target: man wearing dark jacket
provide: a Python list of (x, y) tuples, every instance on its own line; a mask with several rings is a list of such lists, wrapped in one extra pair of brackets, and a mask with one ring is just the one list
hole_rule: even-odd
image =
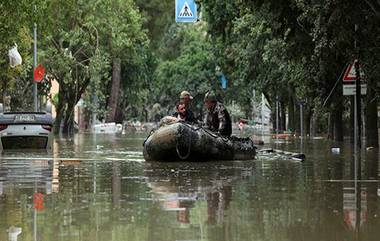
[(216, 98), (215, 94), (210, 91), (206, 93), (204, 100), (204, 104), (207, 110), (207, 111), (204, 122), (206, 128), (223, 136), (231, 136), (232, 132), (232, 125), (230, 116), (224, 105), (216, 100)]
[(192, 123), (196, 122), (196, 121), (192, 113), (187, 110), (185, 104), (182, 102), (178, 102), (176, 105), (176, 111), (172, 116), (176, 118), (177, 118), (178, 121), (180, 121)]

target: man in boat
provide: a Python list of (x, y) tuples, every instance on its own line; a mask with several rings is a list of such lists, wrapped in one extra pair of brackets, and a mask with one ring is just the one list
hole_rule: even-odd
[(207, 111), (204, 122), (206, 128), (223, 136), (231, 136), (232, 132), (232, 125), (230, 116), (223, 104), (217, 101), (216, 96), (213, 92), (209, 91), (210, 92), (207, 92), (204, 98), (204, 104), (207, 110)]
[(193, 98), (189, 92), (185, 90), (180, 93), (180, 102), (184, 103), (186, 110), (187, 114), (187, 118), (189, 122), (195, 122), (196, 120), (195, 116), (190, 107), (191, 103), (190, 103)]
[(172, 116), (176, 118), (178, 122), (179, 121), (187, 122), (191, 123), (195, 122), (194, 116), (189, 113), (187, 108), (186, 107), (185, 103), (182, 101), (181, 101), (176, 104), (176, 111)]

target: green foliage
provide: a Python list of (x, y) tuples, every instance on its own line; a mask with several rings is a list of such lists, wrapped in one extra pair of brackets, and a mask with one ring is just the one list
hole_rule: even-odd
[[(0, 73), (0, 87), (2, 95), (1, 98), (3, 103), (6, 96), (11, 96), (12, 109), (16, 109), (14, 104), (20, 105), (24, 104), (25, 110), (29, 110), (27, 108), (30, 103), (22, 102), (28, 98), (21, 98), (17, 99), (14, 97), (22, 95), (23, 97), (30, 96), (31, 99), (31, 92), (28, 92), (31, 81), (32, 60), (32, 56), (30, 52), (30, 45), (32, 44), (32, 40), (29, 34), (30, 28), (33, 24), (30, 21), (32, 6), (32, 2), (28, 1), (1, 1), (0, 6), (1, 11), (0, 18), (0, 67), (2, 71)], [(17, 44), (19, 52), (23, 60), (23, 65), (13, 68), (9, 66), (8, 50)], [(19, 101), (21, 103), (13, 103), (15, 102)]]
[[(180, 43), (177, 44), (182, 47), (178, 50), (178, 56), (172, 59), (161, 61), (155, 73), (156, 79), (152, 87), (156, 97), (155, 101), (167, 105), (173, 105), (178, 100), (180, 92), (186, 89), (195, 95), (197, 104), (203, 101), (203, 94), (215, 86), (218, 82), (215, 69), (216, 65), (211, 49), (212, 47), (209, 41), (208, 42), (204, 26), (200, 25), (183, 25), (181, 26), (176, 26), (175, 36), (179, 39)], [(172, 30), (167, 33), (172, 35)], [(171, 44), (169, 44), (168, 49), (171, 49)]]
[(159, 52), (161, 48), (162, 43), (162, 39), (165, 35), (165, 34), (172, 23), (174, 18), (174, 1), (150, 0), (151, 1), (141, 0), (135, 0), (136, 4), (139, 8), (142, 16), (144, 16), (145, 21), (144, 26), (148, 31), (148, 35), (151, 43), (151, 47), (155, 52)]
[(107, 99), (110, 95), (110, 84), (112, 68), (110, 68), (113, 58), (120, 58), (122, 71), (121, 82), (121, 88), (119, 106), (122, 111), (129, 105), (139, 105), (145, 102), (144, 96), (144, 91), (147, 87), (148, 83), (151, 79), (151, 74), (155, 64), (154, 57), (149, 49), (149, 41), (146, 31), (142, 28), (143, 20), (133, 0), (109, 0), (107, 1), (95, 1), (92, 7), (93, 14), (89, 16), (88, 24), (95, 30), (99, 38), (99, 47), (106, 55), (103, 62), (109, 66), (104, 69), (99, 69), (100, 73), (107, 71), (106, 76), (94, 81), (86, 98), (86, 107), (94, 106), (93, 99), (97, 100), (95, 105), (100, 118), (104, 117), (108, 110)]
[[(174, 1), (112, 0), (53, 0), (49, 1), (37, 0), (1, 1), (0, 8), (5, 11), (0, 15), (0, 67), (4, 70), (0, 74), (2, 97), (11, 95), (12, 107), (31, 107), (32, 54), (31, 50), (33, 22), (38, 23), (39, 59), (47, 68), (49, 79), (55, 78), (60, 84), (60, 93), (55, 103), (58, 108), (63, 108), (62, 115), (72, 119), (72, 109), (80, 98), (84, 95), (86, 112), (96, 111), (100, 118), (104, 118), (109, 109), (108, 100), (110, 93), (113, 59), (121, 59), (121, 82), (118, 108), (129, 118), (148, 118), (155, 119), (173, 106), (180, 92), (185, 89), (195, 95), (194, 108), (201, 110), (203, 95), (209, 89), (215, 89), (227, 104), (234, 103), (248, 118), (251, 108), (253, 90), (264, 93), (271, 104), (278, 95), (283, 107), (289, 108), (300, 100), (307, 100), (307, 115), (317, 112), (325, 118), (327, 112), (334, 112), (344, 101), (339, 86), (324, 107), (324, 101), (335, 83), (345, 65), (359, 55), (370, 88), (374, 94), (370, 101), (377, 100), (378, 90), (376, 79), (379, 74), (379, 33), (380, 5), (367, 0), (362, 3), (356, 1), (330, 0), (315, 2), (303, 0), (234, 1), (201, 0), (197, 1), (201, 15), (201, 21), (194, 24), (174, 24)], [(18, 45), (24, 64), (14, 69), (9, 68), (7, 53), (14, 43)], [(222, 92), (218, 78), (223, 73), (228, 80), (228, 89)], [(156, 102), (161, 105), (152, 116), (146, 113)], [(50, 83), (46, 82), (39, 87), (40, 93), (45, 94)], [(355, 33), (354, 24), (360, 27)], [(358, 49), (353, 48), (356, 39)]]
[(97, 112), (97, 119), (103, 120), (106, 116), (108, 110), (107, 107), (108, 89), (108, 85), (110, 81), (110, 77), (111, 65), (109, 61), (110, 57), (107, 53), (99, 53), (99, 51), (89, 64), (89, 73), (91, 77), (91, 81), (89, 85), (83, 98), (85, 111), (88, 113)]

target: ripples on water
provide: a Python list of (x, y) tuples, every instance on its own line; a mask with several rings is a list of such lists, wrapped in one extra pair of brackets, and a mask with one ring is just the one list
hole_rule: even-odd
[(308, 141), (304, 144), (287, 142), (273, 144), (276, 148), (297, 151), (304, 148), (307, 158), (303, 163), (270, 158), (260, 158), (250, 161), (195, 163), (146, 163), (141, 154), (144, 135), (127, 134), (118, 136), (92, 135), (78, 135), (71, 139), (58, 140), (52, 153), (4, 153), (0, 161), (0, 240), (9, 240), (12, 235), (20, 240), (107, 240), (155, 241), (164, 240), (213, 240), (217, 241), (250, 240), (286, 241), (321, 240), (379, 240), (380, 235), (379, 208), (380, 204), (378, 151), (371, 151), (363, 154), (362, 173), (362, 182), (354, 184), (352, 159), (349, 145), (342, 145), (342, 154), (334, 155), (330, 152), (332, 144), (323, 140)]

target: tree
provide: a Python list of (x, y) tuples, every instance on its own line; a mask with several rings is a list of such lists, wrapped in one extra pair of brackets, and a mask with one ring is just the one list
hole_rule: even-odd
[[(213, 51), (219, 64), (233, 82), (234, 90), (230, 91), (229, 98), (235, 98), (243, 106), (249, 106), (250, 91), (254, 88), (261, 90), (271, 103), (277, 95), (284, 106), (288, 106), (290, 126), (293, 130), (296, 125), (295, 110), (294, 106), (300, 100), (306, 100), (308, 104), (306, 119), (314, 120), (324, 116), (322, 113), (330, 113), (330, 136), (335, 140), (343, 141), (343, 106), (347, 100), (343, 98), (340, 84), (328, 101), (324, 101), (329, 94), (344, 67), (353, 57), (355, 53), (354, 44), (354, 25), (358, 23), (373, 31), (363, 31), (360, 36), (365, 41), (366, 47), (362, 49), (362, 63), (371, 62), (365, 52), (370, 49), (374, 57), (378, 56), (376, 37), (378, 26), (372, 23), (378, 22), (378, 12), (379, 6), (368, 1), (364, 4), (353, 2), (327, 0), (322, 3), (306, 1), (264, 1), (254, 0), (245, 2), (237, 1), (201, 1), (202, 7), (206, 12), (205, 16), (209, 27), (208, 32), (215, 47)], [(374, 124), (375, 108), (375, 102), (370, 100), (367, 110), (372, 110), (367, 115), (372, 117), (368, 119), (372, 132), (377, 133), (377, 128)], [(369, 81), (372, 90), (375, 89), (373, 82)], [(374, 133), (372, 139), (376, 142)]]
[[(31, 49), (32, 39), (29, 33), (33, 25), (33, 20), (39, 20), (33, 17), (33, 1), (4, 1), (0, 3), (0, 8), (3, 12), (0, 16), (0, 57), (0, 67), (2, 70), (0, 73), (1, 102), (4, 103), (5, 98), (11, 94), (12, 99), (17, 101), (13, 91), (16, 91), (24, 97), (19, 99), (24, 101), (25, 111), (32, 104), (32, 97), (31, 92), (29, 92), (31, 86), (32, 60), (32, 53)], [(9, 65), (8, 50), (15, 45), (16, 43), (23, 60), (23, 64), (15, 68), (11, 68)], [(17, 82), (18, 88), (14, 88)], [(26, 96), (31, 98), (25, 98)]]
[[(57, 80), (60, 86), (57, 107), (56, 132), (63, 126), (63, 132), (69, 132), (73, 130), (73, 111), (76, 104), (85, 94), (89, 95), (85, 104), (88, 110), (111, 110), (108, 114), (108, 121), (115, 120), (116, 111), (118, 106), (119, 94), (122, 84), (121, 73), (123, 68), (131, 63), (139, 62), (138, 70), (143, 67), (143, 63), (137, 61), (145, 57), (140, 56), (140, 48), (146, 49), (148, 42), (146, 35), (142, 29), (142, 20), (132, 0), (123, 1), (119, 0), (100, 1), (68, 0), (58, 4), (54, 0), (47, 5), (47, 17), (50, 28), (46, 31), (48, 36), (44, 44), (45, 52), (43, 57), (48, 69), (49, 76)], [(98, 103), (90, 104), (96, 98)], [(142, 80), (134, 77), (133, 81)], [(88, 93), (85, 92), (89, 86)], [(112, 76), (111, 83), (109, 76)], [(51, 14), (56, 17), (51, 18)]]
[(194, 105), (193, 107), (197, 109), (197, 113), (201, 111), (203, 98), (204, 93), (211, 89), (218, 89), (218, 82), (216, 72), (216, 64), (213, 58), (212, 47), (207, 39), (204, 22), (194, 26), (188, 25), (173, 25), (171, 29), (164, 38), (171, 38), (175, 36), (179, 39), (171, 39), (171, 41), (165, 41), (168, 45), (162, 48), (169, 51), (173, 48), (172, 43), (175, 42), (178, 47), (177, 51), (178, 55), (176, 58), (169, 58), (169, 60), (164, 60), (160, 62), (155, 73), (155, 81), (151, 87), (156, 97), (155, 101), (167, 106), (173, 107), (178, 99), (181, 91), (185, 89), (189, 91), (195, 95)]
[(126, 96), (126, 92), (130, 93), (130, 86), (125, 87), (127, 82), (142, 83), (146, 82), (145, 78), (146, 66), (149, 61), (149, 55), (147, 50), (149, 47), (149, 41), (146, 34), (146, 31), (142, 28), (143, 20), (133, 0), (109, 0), (105, 1), (95, 1), (92, 7), (95, 13), (88, 18), (95, 30), (96, 28), (99, 38), (99, 42), (102, 49), (109, 54), (112, 69), (111, 73), (112, 77), (108, 92), (108, 102), (107, 107), (109, 111), (105, 121), (112, 122), (117, 120), (122, 121), (118, 116), (118, 112), (124, 106), (123, 97)]

